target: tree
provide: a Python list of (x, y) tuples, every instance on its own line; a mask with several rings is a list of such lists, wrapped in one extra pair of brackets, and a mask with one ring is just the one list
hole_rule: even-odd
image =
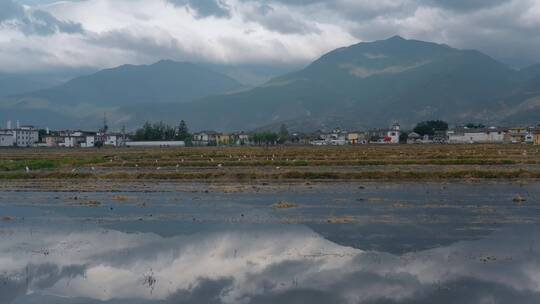
[(421, 122), (417, 124), (413, 131), (418, 134), (422, 136), (426, 135), (431, 136), (432, 136), (438, 131), (447, 131), (448, 129), (448, 123), (445, 122), (441, 120), (430, 120), (432, 121), (427, 121)]
[(178, 127), (178, 131), (176, 137), (177, 140), (183, 141), (187, 144), (185, 145), (191, 145), (192, 137), (193, 136), (189, 133), (189, 129), (186, 122), (183, 120), (182, 119)]
[(274, 145), (278, 142), (279, 138), (279, 135), (275, 133), (267, 132), (265, 134), (265, 143), (268, 145)]
[(472, 129), (479, 128), (485, 128), (485, 125), (481, 124), (482, 123), (476, 124), (472, 123), (468, 123), (465, 127)]
[(287, 126), (284, 124), (282, 124), (280, 128), (279, 135), (279, 143), (282, 144), (286, 142), (289, 138), (289, 132)]
[(274, 145), (278, 142), (279, 138), (279, 135), (275, 133), (269, 132), (265, 132), (261, 133), (255, 133), (252, 135), (252, 139), (255, 144), (260, 145)]
[(408, 133), (406, 132), (401, 132), (399, 138), (399, 142), (402, 143), (407, 143), (408, 135)]
[(171, 141), (175, 140), (176, 134), (176, 128), (168, 125), (163, 125), (163, 130), (162, 139), (167, 141)]
[(38, 138), (39, 142), (43, 142), (45, 137), (47, 134), (47, 130), (45, 129), (39, 129), (38, 132)]
[(146, 122), (142, 127), (136, 131), (135, 136), (135, 141), (162, 141), (160, 140), (169, 141), (174, 140), (176, 136), (176, 128), (170, 126), (162, 122), (151, 124), (150, 122)]

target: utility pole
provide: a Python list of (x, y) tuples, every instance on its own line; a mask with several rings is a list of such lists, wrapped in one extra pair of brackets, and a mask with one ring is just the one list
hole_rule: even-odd
[(106, 136), (108, 129), (108, 127), (106, 114), (104, 111), (103, 121), (103, 125), (101, 129), (99, 131), (99, 141), (100, 141), (102, 146), (104, 146), (106, 142)]
[(125, 125), (123, 125), (121, 130), (122, 134), (122, 141), (121, 145), (124, 146), (126, 146), (126, 129)]

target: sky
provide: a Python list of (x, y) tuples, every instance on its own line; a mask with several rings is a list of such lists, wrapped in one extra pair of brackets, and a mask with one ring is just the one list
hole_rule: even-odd
[(126, 64), (147, 64), (163, 59), (225, 64), (299, 65), (307, 63), (336, 48), (360, 42), (383, 39), (396, 35), (408, 38), (444, 43), (458, 48), (477, 49), (514, 67), (521, 67), (540, 62), (540, 0), (282, 0), (0, 0), (0, 72), (31, 72), (75, 68), (106, 68)]
[[(449, 246), (397, 255), (383, 252), (367, 251), (337, 244), (325, 239), (314, 231), (300, 225), (284, 225), (272, 228), (264, 225), (256, 225), (244, 230), (234, 229), (229, 225), (206, 227), (204, 232), (191, 233), (170, 237), (163, 237), (153, 233), (129, 233), (99, 228), (84, 230), (24, 225), (13, 229), (0, 245), (3, 255), (0, 261), (0, 301), (7, 304), (24, 303), (57, 304), (62, 303), (96, 303), (119, 304), (136, 303), (159, 304), (189, 303), (229, 304), (298, 303), (303, 302), (313, 304), (333, 303), (338, 304), (367, 303), (373, 304), (478, 303), (537, 303), (540, 296), (540, 261), (538, 257), (538, 229), (526, 226), (519, 229), (503, 229), (482, 240), (456, 242)], [(155, 279), (153, 286), (146, 283), (149, 276)], [(39, 254), (47, 248), (49, 254)]]

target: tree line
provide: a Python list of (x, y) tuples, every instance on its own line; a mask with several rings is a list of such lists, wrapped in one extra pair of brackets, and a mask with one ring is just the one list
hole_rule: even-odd
[(283, 123), (280, 128), (279, 133), (271, 132), (265, 131), (267, 132), (254, 133), (251, 135), (251, 139), (255, 145), (269, 145), (284, 144), (289, 138), (289, 132), (287, 126)]
[[(193, 136), (190, 132), (186, 122), (183, 120), (176, 126), (172, 126), (161, 121), (156, 123), (147, 122), (140, 128), (136, 130), (134, 137), (134, 141), (185, 141), (187, 145), (192, 144)], [(282, 125), (278, 133), (272, 132), (260, 132), (251, 134), (251, 141), (257, 145), (273, 145), (285, 143), (289, 138), (289, 132), (286, 125)]]
[(147, 122), (140, 128), (136, 130), (134, 138), (137, 141), (184, 141), (187, 143), (191, 142), (192, 138), (192, 134), (190, 134), (187, 124), (183, 119), (178, 126), (173, 126), (166, 124), (162, 122), (153, 123)]

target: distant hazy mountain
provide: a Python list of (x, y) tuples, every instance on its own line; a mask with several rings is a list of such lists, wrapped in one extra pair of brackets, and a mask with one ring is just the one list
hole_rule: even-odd
[[(122, 124), (135, 125), (130, 107), (139, 104), (147, 104), (150, 112), (159, 104), (180, 104), (190, 102), (213, 94), (217, 94), (240, 89), (242, 84), (225, 75), (192, 63), (178, 62), (164, 60), (151, 65), (126, 65), (111, 69), (107, 69), (87, 76), (78, 77), (59, 86), (7, 98), (0, 101), (0, 120), (15, 119), (23, 120), (28, 123), (42, 125), (70, 127), (73, 120), (77, 123), (72, 127), (90, 127), (98, 125), (104, 112), (108, 113), (112, 124)], [(47, 117), (55, 117), (51, 123)], [(129, 111), (118, 111), (123, 107)]]
[(58, 104), (69, 104), (78, 103), (113, 106), (121, 106), (139, 103), (182, 103), (189, 102), (208, 95), (222, 93), (240, 88), (240, 84), (231, 78), (191, 63), (177, 62), (164, 60), (151, 65), (124, 65), (116, 68), (103, 70), (91, 75), (76, 78), (60, 86), (53, 88), (36, 92), (22, 96), (23, 99), (37, 99), (46, 100)]
[(49, 80), (41, 78), (24, 75), (0, 74), (0, 97), (25, 93), (48, 88), (60, 84), (54, 80)]
[(250, 87), (261, 85), (271, 80), (276, 77), (301, 69), (304, 66), (296, 65), (286, 65), (264, 64), (253, 64), (235, 65), (213, 64), (203, 64), (203, 66), (207, 68), (229, 76), (244, 85)]
[(114, 127), (124, 124), (130, 127), (140, 125), (146, 120), (177, 122), (181, 119), (187, 120), (192, 129), (247, 130), (262, 128), (278, 128), (281, 123), (287, 123), (291, 129), (306, 130), (340, 127), (354, 129), (389, 126), (395, 120), (408, 127), (421, 120), (443, 119), (453, 123), (481, 122), (488, 124), (520, 124), (537, 123), (540, 119), (540, 64), (521, 70), (515, 70), (477, 51), (455, 49), (445, 45), (405, 39), (397, 36), (386, 40), (358, 44), (330, 52), (303, 69), (271, 80), (253, 89), (242, 88), (238, 82), (214, 70), (192, 64), (163, 61), (150, 66), (124, 66), (75, 79), (61, 86), (1, 101), (0, 120), (7, 115), (32, 113), (28, 120), (35, 119), (39, 125), (46, 118), (54, 122), (67, 124), (75, 121), (76, 126), (99, 125), (103, 112), (107, 112)]
[(405, 39), (397, 36), (386, 40), (358, 44), (333, 51), (323, 56), (303, 70), (277, 78), (255, 89), (235, 94), (209, 97), (199, 102), (182, 106), (183, 112), (188, 113), (196, 127), (223, 129), (249, 129), (264, 126), (275, 127), (285, 121), (295, 129), (312, 128), (331, 128), (337, 126), (349, 128), (382, 127), (398, 121), (407, 126), (426, 119), (444, 119), (454, 123), (465, 123), (471, 121), (492, 123), (535, 122), (540, 118), (530, 114), (540, 107), (537, 101), (540, 87), (540, 69), (533, 67), (519, 71), (512, 69), (484, 54), (471, 50), (460, 50), (444, 45)]

